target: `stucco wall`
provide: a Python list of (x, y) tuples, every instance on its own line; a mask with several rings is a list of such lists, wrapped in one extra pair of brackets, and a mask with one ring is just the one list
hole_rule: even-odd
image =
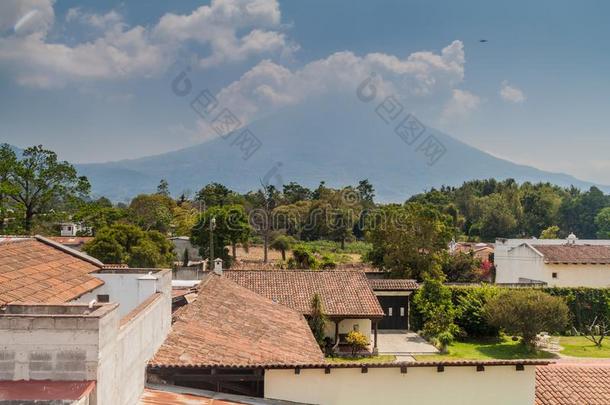
[[(582, 287), (605, 288), (610, 287), (610, 265), (598, 265), (554, 264), (545, 264), (541, 267), (544, 275), (544, 280), (549, 286), (566, 287)], [(553, 272), (557, 272), (557, 278), (552, 277)]]
[[(97, 295), (104, 294), (109, 295), (110, 302), (116, 302), (120, 304), (119, 309), (120, 316), (123, 317), (144, 301), (163, 286), (167, 284), (171, 287), (171, 272), (168, 270), (154, 272), (150, 277), (146, 272), (138, 271), (122, 270), (118, 272), (108, 271), (97, 272), (92, 275), (104, 281), (103, 285), (88, 293), (80, 297), (76, 302), (87, 303), (97, 298)], [(150, 280), (151, 276), (157, 278), (157, 280)]]
[(98, 376), (98, 405), (127, 405), (136, 404), (144, 388), (146, 364), (163, 342), (171, 325), (171, 300), (160, 293), (155, 299), (139, 311), (134, 317), (127, 321), (124, 319), (116, 331), (115, 339), (107, 341), (100, 352), (100, 362)]
[[(371, 336), (372, 324), (371, 320), (367, 319), (343, 319), (339, 324), (339, 334), (347, 334), (353, 330), (355, 325), (358, 325), (358, 330), (366, 336), (369, 341), (371, 340)], [(335, 322), (331, 321), (327, 321), (325, 325), (325, 335), (330, 338), (334, 340), (335, 334)]]
[(362, 373), (360, 369), (332, 369), (330, 374), (325, 374), (324, 369), (302, 369), (298, 375), (292, 370), (267, 370), (265, 374), (265, 398), (326, 405), (353, 405), (364, 404), (405, 405), (409, 404), (426, 405), (450, 404), (455, 405), (530, 405), (534, 404), (535, 386), (535, 367), (526, 366), (524, 371), (516, 371), (514, 366), (487, 366), (483, 372), (477, 372), (475, 367), (445, 367), (445, 372), (439, 373), (435, 367), (408, 368), (408, 373), (402, 375), (399, 368), (385, 368), (369, 369), (367, 373)]
[(542, 270), (543, 264), (543, 258), (527, 246), (519, 246), (511, 249), (511, 250), (496, 248), (496, 256), (493, 258), (496, 266), (496, 283), (518, 283), (520, 279), (529, 279), (542, 281), (545, 276)]
[[(586, 287), (601, 288), (610, 287), (610, 265), (576, 264), (545, 264), (543, 258), (530, 248), (526, 246), (519, 246), (509, 250), (500, 250), (495, 258), (496, 270), (496, 283), (518, 283), (522, 279), (528, 279), (546, 282), (548, 286), (567, 287)], [(553, 272), (557, 273), (557, 278), (552, 277)]]

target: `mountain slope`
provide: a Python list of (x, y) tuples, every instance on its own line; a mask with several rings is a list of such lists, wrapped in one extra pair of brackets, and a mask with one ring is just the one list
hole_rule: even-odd
[[(241, 192), (258, 188), (263, 180), (276, 184), (294, 181), (313, 188), (322, 180), (330, 186), (356, 184), (358, 180), (368, 178), (375, 186), (379, 201), (402, 201), (412, 194), (443, 185), (460, 185), (464, 180), (490, 178), (504, 179), (510, 177), (520, 181), (547, 181), (562, 186), (574, 185), (581, 188), (588, 188), (593, 184), (565, 174), (547, 172), (494, 157), (429, 127), (413, 146), (407, 144), (393, 131), (395, 124), (387, 124), (375, 113), (374, 106), (347, 97), (312, 101), (308, 104), (286, 109), (251, 124), (249, 128), (263, 145), (246, 161), (235, 134), (226, 139), (220, 138), (178, 151), (138, 159), (99, 164), (78, 164), (79, 171), (90, 178), (94, 193), (107, 196), (115, 200), (123, 200), (143, 192), (152, 192), (161, 178), (167, 179), (174, 194), (188, 189), (195, 191), (207, 183), (215, 181)], [(436, 137), (446, 149), (445, 153), (433, 166), (418, 145), (430, 135)]]

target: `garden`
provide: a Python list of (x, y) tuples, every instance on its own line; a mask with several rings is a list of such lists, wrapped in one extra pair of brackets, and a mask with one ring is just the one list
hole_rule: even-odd
[(415, 356), (419, 361), (462, 359), (484, 360), (489, 359), (515, 359), (572, 357), (591, 358), (610, 358), (610, 338), (606, 339), (610, 306), (610, 290), (587, 288), (502, 288), (490, 285), (474, 286), (447, 286), (437, 279), (430, 279), (425, 281), (413, 299), (412, 323), (423, 336), (440, 350), (441, 354)]

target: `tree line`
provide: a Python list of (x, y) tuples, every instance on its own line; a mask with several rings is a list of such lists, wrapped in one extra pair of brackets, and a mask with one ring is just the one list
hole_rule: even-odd
[(296, 267), (332, 267), (334, 261), (311, 252), (302, 242), (335, 241), (343, 252), (347, 242), (365, 241), (368, 247), (362, 258), (394, 276), (420, 279), (444, 275), (448, 281), (476, 281), (486, 277), (491, 263), (481, 263), (469, 255), (448, 255), (447, 246), (451, 239), (466, 241), (493, 241), (497, 237), (564, 237), (572, 231), (580, 238), (610, 238), (610, 197), (595, 187), (583, 192), (573, 187), (563, 188), (547, 183), (518, 183), (511, 179), (499, 181), (493, 179), (468, 181), (457, 187), (443, 187), (413, 196), (403, 203), (382, 204), (375, 201), (375, 188), (366, 178), (355, 184), (337, 188), (331, 187), (322, 182), (314, 189), (292, 182), (278, 187), (262, 184), (258, 190), (240, 193), (218, 183), (209, 183), (192, 195), (185, 193), (172, 197), (167, 180), (161, 180), (155, 192), (136, 196), (128, 203), (114, 203), (104, 197), (91, 198), (89, 180), (78, 175), (73, 166), (58, 159), (55, 153), (40, 146), (29, 147), (18, 155), (6, 144), (0, 150), (0, 234), (55, 234), (61, 221), (77, 222), (83, 224), (83, 234), (96, 237), (86, 248), (89, 253), (107, 263), (126, 263), (136, 267), (168, 266), (175, 260), (167, 236), (189, 236), (205, 259), (211, 255), (210, 248), (214, 249), (214, 255), (230, 263), (238, 245), (262, 244), (267, 262), (267, 249), (272, 248), (281, 251), (286, 261), (286, 251), (293, 250), (292, 265)]

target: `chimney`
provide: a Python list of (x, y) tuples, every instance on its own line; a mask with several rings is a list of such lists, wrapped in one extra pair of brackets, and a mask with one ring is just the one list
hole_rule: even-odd
[(217, 257), (214, 261), (214, 273), (219, 274), (217, 275), (222, 275), (223, 271), (222, 266), (223, 262), (222, 259), (218, 258)]
[(570, 245), (575, 245), (578, 238), (577, 238), (574, 233), (570, 233), (567, 238), (567, 244)]

